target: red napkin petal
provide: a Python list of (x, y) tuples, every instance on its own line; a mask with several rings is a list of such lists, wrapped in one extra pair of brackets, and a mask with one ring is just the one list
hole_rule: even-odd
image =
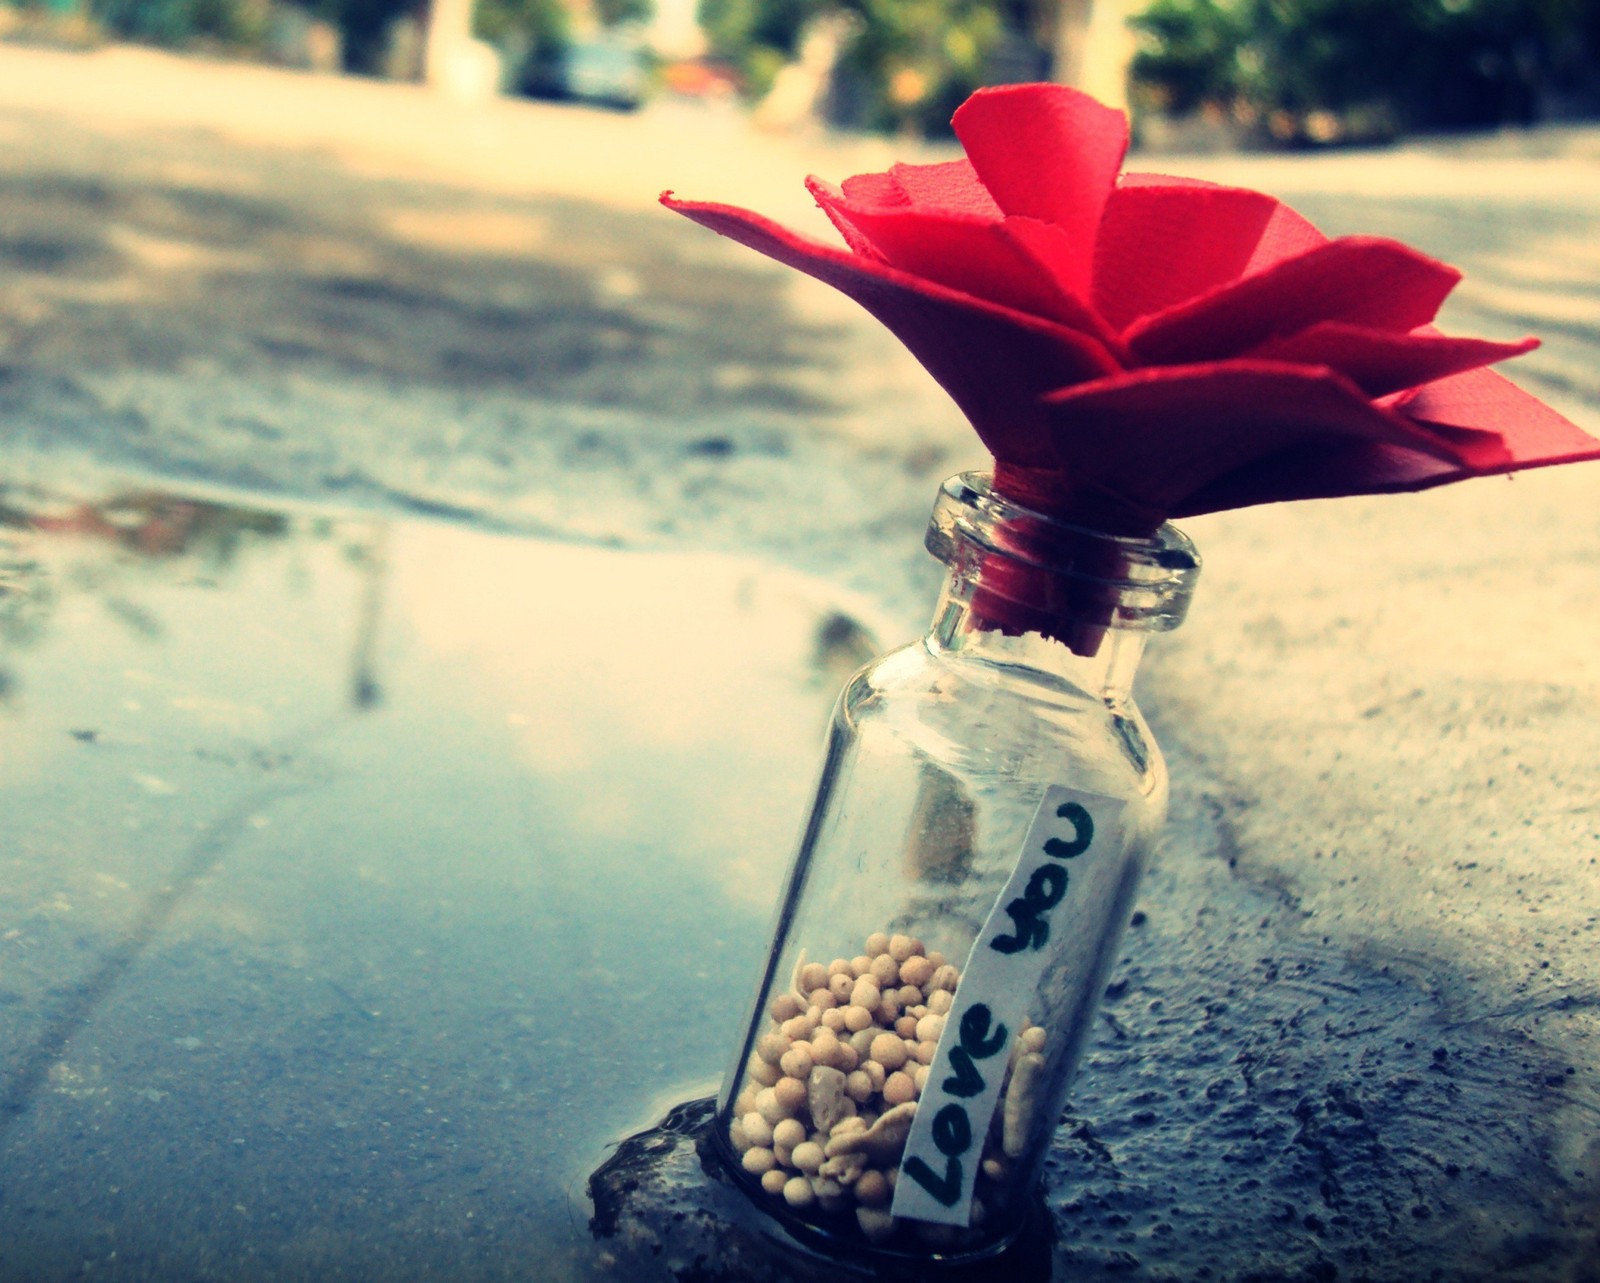
[(1066, 477), (1093, 478), (1100, 486), (1145, 509), (1175, 512), (1188, 496), (1264, 455), (1312, 441), (1348, 437), (1394, 444), (1456, 462), (1455, 444), (1443, 435), (1432, 433), (1405, 415), (1376, 405), (1349, 381), (1327, 369), (1257, 361), (1230, 361), (1193, 366), (1146, 369), (1060, 390), (1046, 397), (1051, 422), (1048, 467)]
[(1395, 400), (1393, 409), (1451, 438), (1477, 474), (1486, 474), (1600, 458), (1600, 441), (1497, 373), (1484, 369), (1475, 369), (1425, 385)]
[(1353, 381), (1371, 396), (1382, 396), (1523, 354), (1539, 346), (1538, 340), (1530, 337), (1512, 343), (1443, 335), (1428, 328), (1411, 334), (1400, 334), (1337, 322), (1323, 322), (1287, 338), (1272, 339), (1243, 354), (1251, 358), (1330, 367)]
[(1324, 244), (1328, 240), (1308, 222), (1273, 197), (1242, 189), (1140, 176), (1141, 180), (1118, 188), (1109, 198), (1095, 250), (1093, 304), (1119, 332), (1139, 318), (1165, 310)]
[(962, 159), (928, 165), (893, 164), (887, 172), (858, 175), (843, 180), (842, 189), (847, 199), (871, 206), (904, 207), (915, 205), (995, 219), (1001, 218), (1001, 210), (979, 181), (969, 161)]
[(981, 90), (971, 96), (955, 114), (951, 122), (980, 181), (1005, 213), (1033, 218), (1059, 226), (1079, 249), (1067, 267), (1073, 275), (1075, 294), (1089, 298), (1094, 239), (1129, 141), (1127, 117), (1083, 95), (1044, 85), (1016, 85)]
[(1429, 323), (1461, 274), (1454, 269), (1395, 241), (1379, 238), (1346, 236), (1184, 303), (1140, 319), (1123, 333), (1136, 358), (1143, 364), (1182, 364), (1225, 359), (1275, 338), (1286, 337), (1323, 321), (1336, 321), (1404, 333)]
[(969, 214), (933, 209), (876, 206), (851, 200), (814, 178), (807, 184), (817, 202), (857, 254), (871, 255), (902, 271), (1020, 311), (1052, 319), (1093, 336), (1122, 355), (1121, 342), (1098, 315), (1071, 292), (1071, 283), (1060, 276), (1056, 266), (1072, 257), (1062, 229), (1030, 219), (985, 220)]
[(890, 329), (956, 401), (992, 452), (1027, 456), (1045, 415), (1039, 399), (1048, 389), (1102, 377), (1119, 367), (1103, 345), (1081, 332), (902, 272), (890, 266), (810, 240), (750, 212), (721, 204), (676, 200), (669, 191), (661, 196), (662, 204), (719, 233), (828, 284), (851, 297)]

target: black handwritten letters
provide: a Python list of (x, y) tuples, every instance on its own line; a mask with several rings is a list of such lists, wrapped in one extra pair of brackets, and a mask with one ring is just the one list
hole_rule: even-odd
[[(1062, 864), (1040, 864), (1030, 875), (1022, 896), (1013, 899), (1004, 906), (1014, 925), (1011, 933), (995, 936), (989, 946), (1002, 954), (1014, 954), (1026, 949), (1039, 950), (1049, 941), (1050, 929), (1046, 916), (1065, 896), (1069, 883), (1068, 869)], [(1044, 854), (1054, 859), (1069, 860), (1082, 854), (1092, 844), (1094, 832), (1093, 819), (1080, 803), (1070, 802), (1059, 806), (1056, 812), (1057, 818), (1068, 820), (1074, 827), (1075, 835), (1070, 841), (1053, 837), (1043, 843)]]
[(935, 1112), (931, 1132), (934, 1147), (945, 1159), (945, 1170), (940, 1174), (921, 1156), (913, 1156), (903, 1165), (904, 1174), (914, 1180), (945, 1208), (955, 1206), (967, 1188), (962, 1160), (972, 1144), (973, 1128), (964, 1101), (981, 1095), (989, 1084), (976, 1063), (994, 1058), (1009, 1042), (1009, 1031), (1004, 1024), (995, 1024), (991, 1033), (992, 1014), (989, 1007), (979, 1001), (966, 1009), (959, 1023), (959, 1042), (950, 1052), (949, 1063), (954, 1072), (943, 1079), (942, 1089), (954, 1099)]
[(996, 1112), (1012, 1049), (1025, 1018), (1046, 1019), (1049, 1013), (1037, 1010), (1039, 985), (1048, 968), (1060, 965), (1073, 940), (1076, 899), (1097, 884), (1100, 851), (1120, 849), (1121, 802), (1059, 785), (1050, 789), (1035, 813), (1014, 865), (970, 951), (912, 1122), (892, 1205), (893, 1216), (956, 1226), (969, 1224), (980, 1157)]

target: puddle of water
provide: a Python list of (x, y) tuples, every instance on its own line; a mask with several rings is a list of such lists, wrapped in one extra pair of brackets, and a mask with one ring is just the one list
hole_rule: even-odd
[(734, 558), (599, 551), (431, 525), (293, 515), (145, 493), (88, 504), (0, 494), (0, 1195), (0, 1275), (16, 1276), (384, 1278), (586, 1277), (592, 1255), (581, 1183), (605, 1147), (663, 1098), (708, 1089), (719, 1074), (746, 1004), (833, 691), (861, 644), (824, 585)]

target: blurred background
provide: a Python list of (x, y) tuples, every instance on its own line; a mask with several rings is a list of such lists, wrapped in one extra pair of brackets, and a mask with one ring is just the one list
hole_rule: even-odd
[(1585, 0), (923, 0), (305, 0), (2, 0), (0, 30), (13, 38), (86, 45), (120, 39), (321, 71), (433, 83), (468, 98), (498, 92), (577, 97), (630, 109), (654, 92), (741, 99), (771, 128), (816, 121), (844, 129), (942, 135), (955, 106), (980, 85), (1035, 80), (1073, 84), (1132, 111), (1143, 143), (1165, 147), (1307, 146), (1387, 140), (1418, 131), (1477, 129), (1594, 117), (1600, 110), (1600, 6)]

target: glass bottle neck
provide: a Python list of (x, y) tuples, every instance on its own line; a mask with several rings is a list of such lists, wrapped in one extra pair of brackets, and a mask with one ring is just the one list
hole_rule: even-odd
[(953, 568), (945, 579), (925, 643), (931, 651), (993, 667), (997, 674), (1092, 697), (1114, 705), (1128, 701), (1147, 635), (1143, 630), (1085, 624), (1072, 638), (1070, 647), (1063, 639), (1032, 631), (1016, 634), (981, 625), (972, 603), (976, 581)]

